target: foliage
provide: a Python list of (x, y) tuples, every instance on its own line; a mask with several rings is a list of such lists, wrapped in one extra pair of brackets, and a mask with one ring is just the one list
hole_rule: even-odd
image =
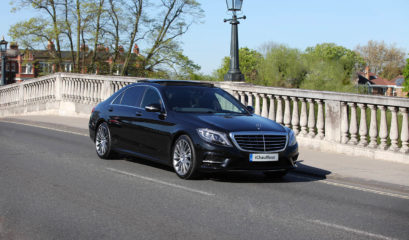
[(367, 63), (371, 71), (377, 74), (382, 78), (391, 79), (401, 74), (401, 72), (405, 64), (405, 52), (394, 45), (387, 45), (384, 41), (380, 42), (370, 40), (366, 45), (363, 46), (357, 45), (356, 50), (364, 59)]
[[(356, 71), (364, 66), (364, 59), (357, 54), (353, 51), (341, 46), (337, 46), (336, 44), (332, 43), (325, 43), (321, 44), (318, 44), (314, 47), (310, 47), (306, 49), (306, 55), (324, 61), (329, 64), (334, 66), (330, 66), (329, 65), (330, 69), (340, 68), (342, 69), (337, 70), (338, 74), (344, 73), (343, 75), (339, 75), (337, 80), (342, 79), (342, 84), (346, 85), (350, 84), (351, 78)], [(316, 67), (320, 68), (324, 65), (317, 62), (318, 66)]]
[[(193, 75), (199, 70), (198, 66), (184, 56), (180, 47), (181, 43), (178, 39), (187, 32), (192, 24), (199, 23), (204, 14), (199, 2), (194, 0), (49, 0), (18, 0), (13, 2), (13, 12), (25, 8), (36, 10), (41, 16), (14, 24), (10, 29), (10, 36), (24, 47), (33, 49), (45, 48), (50, 40), (57, 44), (55, 53), (58, 65), (62, 65), (61, 52), (66, 49), (70, 50), (70, 60), (75, 63), (75, 70), (79, 72), (87, 68), (90, 73), (98, 69), (99, 73), (112, 74), (117, 65), (123, 66), (120, 72), (124, 75), (137, 73), (146, 76), (150, 75), (155, 71), (171, 71), (185, 66), (189, 67), (186, 71)], [(143, 58), (138, 59), (139, 64), (135, 66), (134, 45), (136, 44), (147, 46), (141, 50)], [(110, 52), (104, 56), (96, 53), (99, 46), (110, 46)], [(86, 55), (80, 52), (82, 48), (90, 48)], [(108, 70), (103, 62), (111, 58)]]
[(285, 87), (298, 87), (302, 81), (306, 73), (306, 70), (303, 62), (301, 58), (301, 52), (297, 49), (289, 48), (284, 45), (269, 44), (269, 45), (264, 46), (265, 50), (265, 56), (264, 60), (260, 66), (260, 80), (258, 84), (274, 86)]
[[(403, 87), (404, 85), (404, 90), (405, 92), (409, 92), (409, 58), (407, 58), (406, 61), (406, 65), (403, 71), (404, 80)], [(409, 98), (409, 95), (408, 96)]]
[[(262, 54), (254, 50), (245, 47), (239, 49), (239, 61), (240, 69), (242, 73), (245, 77), (246, 81), (253, 83), (257, 82), (258, 76), (258, 70), (259, 66), (263, 59)], [(222, 66), (216, 70), (215, 74), (217, 79), (221, 81), (224, 79), (224, 76), (228, 71), (230, 67), (230, 57), (225, 57), (222, 61)]]

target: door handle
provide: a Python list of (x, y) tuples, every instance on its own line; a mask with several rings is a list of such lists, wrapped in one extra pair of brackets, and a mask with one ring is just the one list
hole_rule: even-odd
[(142, 112), (138, 111), (134, 114), (137, 116), (142, 116)]
[(110, 112), (114, 111), (113, 110), (113, 107), (111, 107), (107, 110)]

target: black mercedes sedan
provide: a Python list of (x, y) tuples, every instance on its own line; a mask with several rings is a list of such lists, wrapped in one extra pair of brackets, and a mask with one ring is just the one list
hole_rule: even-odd
[(129, 85), (116, 92), (106, 100), (100, 103), (93, 109), (89, 123), (89, 131), (91, 139), (95, 142), (97, 155), (101, 158), (108, 159), (115, 153), (127, 154), (172, 166), (178, 176), (184, 179), (194, 178), (199, 172), (218, 171), (259, 170), (273, 176), (283, 176), (291, 169), (295, 168), (298, 155), (298, 146), (295, 135), (292, 130), (273, 121), (254, 114), (253, 108), (244, 106), (230, 94), (225, 91), (210, 84), (189, 81), (150, 80)]

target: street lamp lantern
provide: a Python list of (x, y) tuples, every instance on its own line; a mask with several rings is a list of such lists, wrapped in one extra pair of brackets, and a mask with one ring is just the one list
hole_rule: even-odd
[(2, 63), (1, 68), (1, 80), (0, 85), (6, 85), (5, 77), (6, 59), (7, 46), (8, 42), (4, 40), (4, 36), (3, 36), (1, 41), (0, 42), (0, 50)]
[(226, 0), (226, 3), (228, 11), (232, 11), (233, 15), (231, 19), (224, 19), (224, 23), (225, 22), (229, 21), (232, 26), (231, 29), (231, 35), (230, 58), (230, 66), (228, 71), (224, 78), (225, 81), (244, 81), (244, 76), (241, 72), (239, 66), (239, 54), (238, 33), (238, 29), (239, 19), (246, 19), (246, 16), (238, 17), (237, 18), (236, 11), (241, 11), (243, 0)]
[(241, 7), (242, 7), (243, 0), (226, 0), (227, 7), (229, 11), (241, 11)]

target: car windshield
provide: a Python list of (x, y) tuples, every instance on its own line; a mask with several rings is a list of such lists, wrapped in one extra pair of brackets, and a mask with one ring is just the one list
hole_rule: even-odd
[(219, 88), (199, 86), (168, 86), (164, 91), (165, 98), (168, 106), (171, 110), (179, 112), (200, 113), (223, 113), (244, 114), (248, 114), (247, 110), (233, 97), (229, 94)]

